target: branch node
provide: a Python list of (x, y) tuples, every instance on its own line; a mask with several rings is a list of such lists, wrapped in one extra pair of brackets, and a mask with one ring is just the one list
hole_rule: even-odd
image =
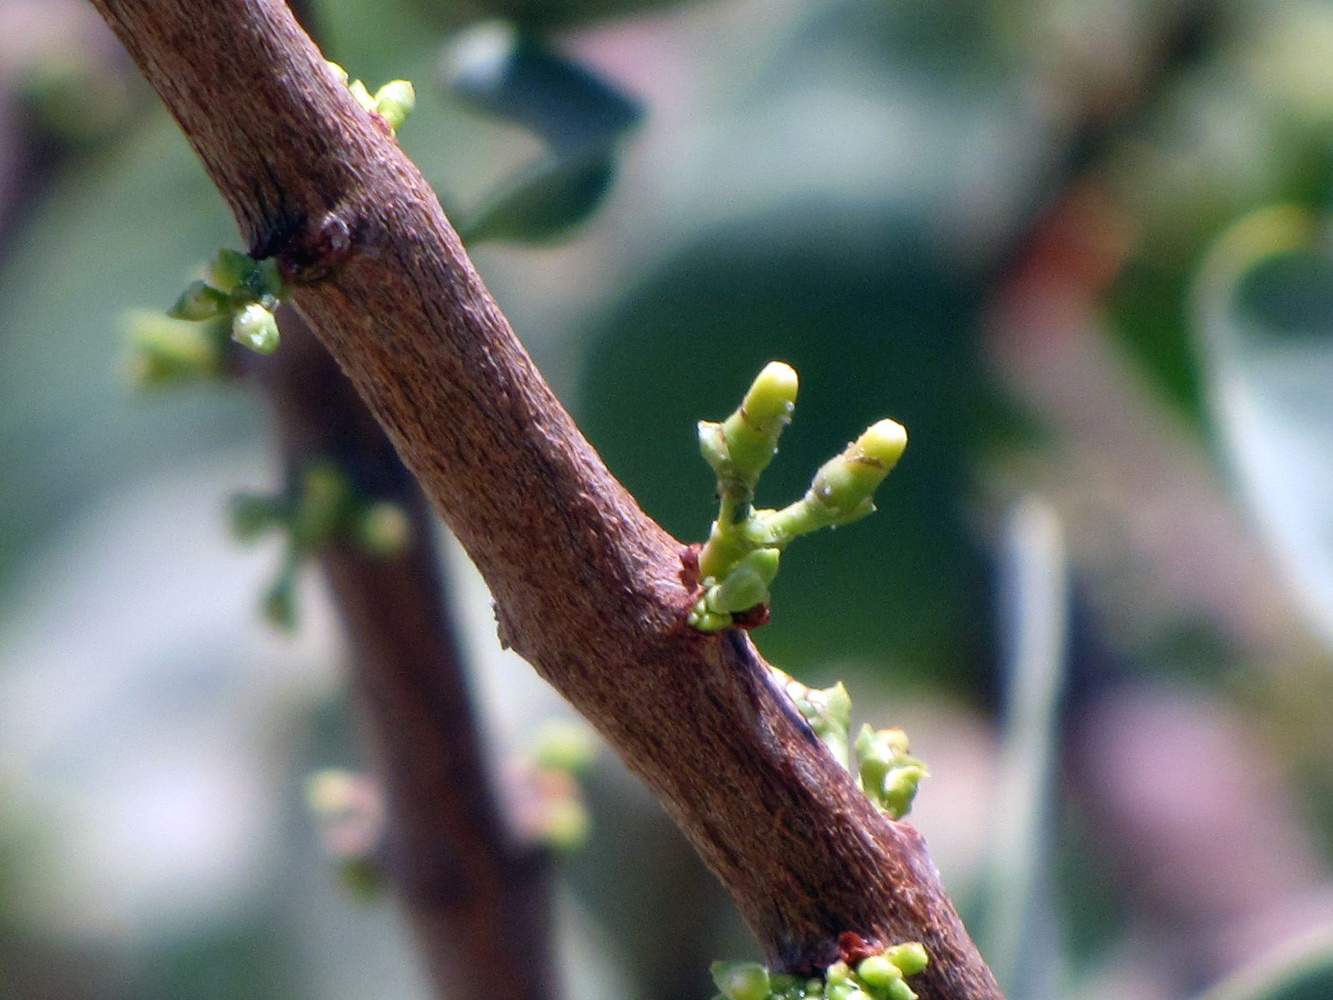
[(272, 256), (277, 259), (282, 278), (290, 285), (310, 285), (327, 279), (351, 255), (354, 227), (339, 211), (328, 211), (316, 220), (310, 216), (298, 214), (278, 220), (251, 248), (250, 255), (258, 260)]

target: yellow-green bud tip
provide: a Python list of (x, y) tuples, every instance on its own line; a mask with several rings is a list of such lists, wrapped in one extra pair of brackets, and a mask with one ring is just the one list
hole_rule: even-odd
[(744, 399), (743, 406), (750, 426), (761, 427), (776, 421), (788, 419), (793, 410), (799, 387), (799, 379), (795, 370), (785, 362), (774, 361), (767, 364), (756, 378)]
[(902, 425), (891, 419), (882, 419), (871, 426), (857, 439), (855, 446), (859, 454), (882, 465), (886, 472), (896, 464), (905, 450), (908, 441), (907, 432)]

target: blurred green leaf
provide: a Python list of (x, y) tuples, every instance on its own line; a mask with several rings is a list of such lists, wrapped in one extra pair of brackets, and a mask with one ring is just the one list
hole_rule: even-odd
[(614, 154), (608, 151), (599, 151), (570, 159), (545, 157), (504, 184), (480, 207), (463, 217), (458, 227), (460, 235), (467, 245), (488, 241), (527, 243), (548, 242), (559, 238), (590, 217), (607, 193), (615, 174)]
[(1294, 588), (1295, 594), (1327, 636), (1333, 637), (1333, 265), (1327, 250), (1328, 221), (1298, 207), (1278, 206), (1251, 215), (1228, 230), (1205, 261), (1194, 291), (1194, 311), (1207, 373), (1212, 411), (1231, 465)]

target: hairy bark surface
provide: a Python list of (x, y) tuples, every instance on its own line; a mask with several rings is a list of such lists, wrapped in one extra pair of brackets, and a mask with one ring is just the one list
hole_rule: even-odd
[(293, 300), (364, 397), (431, 501), (478, 565), (495, 597), (501, 640), (520, 652), (588, 718), (653, 791), (728, 890), (773, 963), (810, 971), (836, 958), (838, 936), (850, 930), (877, 944), (920, 939), (930, 952), (931, 966), (912, 983), (927, 1000), (995, 1000), (1001, 994), (962, 927), (914, 828), (881, 817), (810, 731), (742, 632), (702, 636), (683, 623), (694, 594), (682, 571), (682, 547), (643, 513), (601, 462), (541, 378), (474, 270), (432, 192), (383, 127), (350, 97), (279, 0), (93, 0), (177, 118), (233, 212), (253, 255), (276, 256), (294, 288)]

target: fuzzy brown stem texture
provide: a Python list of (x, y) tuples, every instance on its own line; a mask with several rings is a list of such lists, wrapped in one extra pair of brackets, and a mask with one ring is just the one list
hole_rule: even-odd
[(882, 818), (815, 738), (742, 633), (703, 636), (684, 625), (693, 590), (682, 576), (682, 547), (642, 512), (600, 461), (540, 376), (479, 279), (429, 187), (384, 129), (349, 96), (279, 0), (93, 0), (177, 119), (231, 208), (254, 255), (275, 255), (295, 287), (294, 301), (367, 401), (421, 487), (478, 565), (494, 595), (500, 635), (580, 710), (649, 786), (728, 890), (773, 963), (811, 971), (836, 958), (838, 936), (850, 930), (875, 943), (922, 940), (933, 960), (914, 985), (927, 1000), (998, 1000), (1001, 995), (954, 911), (915, 829)]

